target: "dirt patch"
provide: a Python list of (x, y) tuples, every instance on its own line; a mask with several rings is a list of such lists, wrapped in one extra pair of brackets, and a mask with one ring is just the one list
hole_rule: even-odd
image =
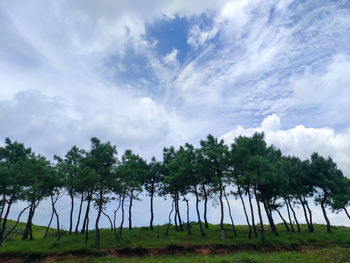
[(255, 251), (271, 253), (271, 252), (286, 251), (299, 251), (304, 252), (311, 249), (312, 250), (318, 248), (314, 245), (310, 246), (298, 244), (297, 243), (285, 245), (281, 244), (277, 245), (266, 243), (264, 244), (225, 245), (221, 244), (211, 245), (169, 245), (164, 247), (158, 248), (132, 247), (127, 247), (111, 249), (99, 249), (81, 250), (67, 251), (63, 253), (53, 253), (45, 254), (35, 253), (18, 255), (18, 253), (14, 254), (0, 254), (0, 263), (34, 262), (46, 262), (63, 261), (68, 258), (77, 260), (92, 256), (97, 257), (105, 256), (122, 257), (158, 256), (162, 255), (197, 254), (207, 255), (212, 254), (230, 254), (240, 252), (246, 252)]

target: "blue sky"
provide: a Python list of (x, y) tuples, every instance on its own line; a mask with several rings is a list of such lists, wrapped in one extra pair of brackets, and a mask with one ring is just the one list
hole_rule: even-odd
[(261, 129), (270, 135), (269, 140), (287, 153), (302, 155), (314, 151), (333, 156), (345, 173), (350, 173), (350, 114), (350, 3), (346, 0), (333, 1), (319, 0), (298, 1), (286, 0), (258, 0), (178, 1), (142, 0), (118, 1), (103, 0), (51, 1), (38, 0), (30, 1), (5, 0), (0, 2), (0, 134), (2, 142), (6, 136), (22, 142), (50, 158), (55, 154), (63, 155), (73, 144), (89, 149), (89, 138), (95, 136), (116, 144), (120, 153), (128, 147), (149, 159), (153, 155), (160, 157), (163, 146), (183, 144), (189, 142), (196, 144), (209, 133), (231, 140), (233, 136)]

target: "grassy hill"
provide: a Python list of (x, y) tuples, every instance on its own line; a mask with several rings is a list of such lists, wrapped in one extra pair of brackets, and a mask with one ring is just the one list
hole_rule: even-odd
[[(302, 231), (298, 233), (287, 232), (282, 225), (278, 225), (279, 235), (275, 236), (268, 230), (265, 241), (261, 242), (259, 238), (248, 239), (248, 228), (244, 226), (237, 226), (238, 236), (234, 237), (230, 226), (227, 224), (227, 237), (225, 242), (221, 241), (219, 225), (210, 225), (205, 238), (201, 237), (197, 223), (192, 223), (192, 235), (188, 235), (186, 231), (181, 232), (172, 227), (168, 236), (164, 235), (166, 226), (156, 226), (154, 232), (145, 227), (136, 228), (132, 230), (124, 229), (122, 238), (119, 242), (115, 241), (113, 233), (107, 229), (101, 230), (101, 248), (94, 247), (94, 231), (89, 232), (89, 242), (85, 244), (83, 235), (74, 233), (70, 236), (63, 230), (60, 242), (56, 240), (55, 230), (51, 229), (47, 238), (43, 239), (45, 227), (33, 226), (34, 241), (22, 241), (21, 236), (25, 226), (22, 222), (0, 249), (0, 262), (13, 262), (30, 261), (53, 262), (59, 261), (70, 262), (171, 262), (292, 262), (350, 262), (350, 228), (344, 227), (334, 227), (331, 234), (327, 233), (324, 225), (315, 225), (315, 233), (308, 233), (306, 226), (302, 226)], [(9, 227), (14, 223), (9, 222)]]

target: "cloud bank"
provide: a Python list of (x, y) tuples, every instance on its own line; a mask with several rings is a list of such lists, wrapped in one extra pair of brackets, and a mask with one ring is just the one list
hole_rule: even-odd
[(289, 129), (281, 129), (281, 120), (276, 114), (272, 114), (264, 119), (259, 127), (251, 128), (244, 128), (239, 126), (220, 137), (226, 144), (230, 144), (234, 142), (234, 138), (238, 137), (239, 135), (250, 136), (257, 132), (264, 132), (266, 141), (268, 145), (274, 145), (280, 149), (284, 155), (292, 155), (300, 157), (302, 159), (308, 159), (313, 152), (317, 152), (326, 157), (330, 156), (336, 162), (338, 166), (343, 172), (345, 176), (350, 177), (350, 162), (349, 158), (350, 154), (350, 127), (338, 132), (333, 129), (327, 127), (321, 128), (316, 128), (306, 127), (303, 125), (298, 125)]

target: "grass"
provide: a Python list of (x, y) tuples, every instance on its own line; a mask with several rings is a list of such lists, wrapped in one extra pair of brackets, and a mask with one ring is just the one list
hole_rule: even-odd
[[(188, 235), (186, 231), (182, 232), (177, 231), (172, 226), (168, 236), (163, 235), (167, 226), (156, 226), (154, 231), (150, 231), (147, 227), (139, 227), (132, 230), (124, 229), (122, 238), (119, 242), (115, 241), (113, 233), (107, 229), (101, 229), (101, 247), (97, 248), (94, 241), (95, 231), (89, 231), (89, 242), (85, 244), (83, 235), (74, 233), (70, 236), (63, 230), (60, 242), (56, 240), (55, 230), (51, 229), (47, 238), (43, 239), (45, 227), (33, 226), (34, 241), (22, 241), (21, 236), (25, 226), (22, 222), (0, 249), (0, 263), (2, 257), (14, 257), (32, 259), (36, 259), (51, 256), (67, 262), (182, 262), (320, 262), (345, 262), (350, 259), (350, 228), (344, 227), (333, 227), (333, 233), (327, 233), (325, 225), (315, 225), (315, 233), (309, 233), (303, 224), (301, 233), (287, 232), (282, 225), (278, 225), (279, 235), (275, 237), (272, 232), (266, 231), (266, 242), (261, 242), (259, 238), (248, 239), (248, 226), (237, 226), (238, 237), (234, 237), (230, 226), (226, 225), (227, 237), (225, 241), (221, 241), (220, 227), (216, 225), (210, 225), (205, 238), (201, 238), (198, 224), (192, 223), (192, 235)], [(153, 250), (163, 254), (177, 253), (175, 257), (163, 256), (127, 258), (123, 257), (107, 256), (114, 253), (131, 256), (135, 254), (142, 255), (148, 254)], [(217, 253), (226, 253), (221, 255), (196, 255), (200, 250), (205, 248), (210, 254)], [(14, 223), (9, 222), (9, 227)]]

